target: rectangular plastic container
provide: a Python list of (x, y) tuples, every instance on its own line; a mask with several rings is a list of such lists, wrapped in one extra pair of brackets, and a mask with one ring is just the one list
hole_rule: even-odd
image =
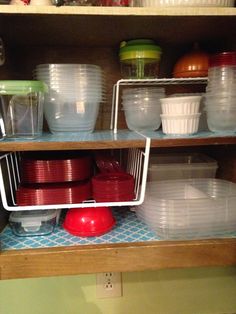
[(146, 194), (144, 203), (136, 208), (137, 217), (141, 220), (163, 240), (209, 238), (234, 236), (236, 232), (236, 212), (235, 208), (236, 196), (236, 184), (225, 180), (206, 178), (198, 178), (196, 179), (174, 180), (169, 180), (157, 182), (148, 182), (146, 190)]
[(11, 228), (13, 233), (18, 236), (37, 236), (46, 235), (52, 233), (58, 219), (59, 212), (55, 209), (50, 209), (48, 210), (39, 210), (21, 211), (11, 212), (9, 219), (9, 224)]
[(156, 181), (178, 179), (203, 178), (215, 178), (216, 173), (218, 166), (216, 161), (206, 155), (202, 154), (156, 154), (150, 156), (148, 172), (148, 181)]

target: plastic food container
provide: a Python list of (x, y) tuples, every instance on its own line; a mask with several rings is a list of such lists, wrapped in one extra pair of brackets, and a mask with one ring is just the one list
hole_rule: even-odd
[(162, 127), (163, 133), (167, 134), (176, 135), (176, 136), (181, 135), (188, 135), (192, 134), (197, 133), (199, 124), (199, 120), (201, 113), (196, 113), (198, 114), (184, 115), (167, 115), (161, 114)]
[(180, 179), (201, 178), (214, 178), (218, 167), (217, 162), (213, 159), (203, 154), (159, 154), (157, 155), (151, 155), (150, 158), (148, 170), (148, 181), (156, 181)]
[(0, 81), (1, 109), (2, 109), (4, 125), (4, 127), (2, 123), (2, 128), (4, 128), (6, 137), (15, 139), (16, 138), (22, 138), (31, 139), (36, 137), (41, 136), (42, 132), (43, 122), (43, 106), (44, 94), (47, 90), (46, 86), (43, 82), (39, 81), (10, 81)]
[(149, 182), (147, 185), (144, 203), (137, 208), (136, 212), (138, 217), (143, 221), (162, 239), (190, 239), (203, 238), (224, 237), (235, 232), (236, 224), (236, 212), (235, 208), (236, 196), (236, 184), (228, 181), (217, 179), (210, 179), (206, 178), (203, 179), (169, 180), (157, 182)]
[(9, 224), (11, 228), (13, 233), (18, 236), (35, 236), (46, 235), (52, 233), (56, 224), (58, 217), (58, 210), (51, 209), (49, 210), (40, 210), (32, 211), (34, 210), (26, 211), (17, 211), (10, 214), (9, 220)]
[(119, 58), (120, 56), (121, 72), (123, 78), (133, 79), (137, 79), (154, 78), (158, 77), (159, 71), (159, 66), (161, 54), (161, 50), (159, 46), (153, 40), (147, 39), (136, 39), (138, 40), (123, 41), (120, 45)]
[(202, 97), (200, 96), (185, 96), (183, 97), (172, 97), (164, 98), (160, 99), (163, 114), (173, 115), (174, 114), (193, 114), (198, 113), (200, 105), (200, 102)]

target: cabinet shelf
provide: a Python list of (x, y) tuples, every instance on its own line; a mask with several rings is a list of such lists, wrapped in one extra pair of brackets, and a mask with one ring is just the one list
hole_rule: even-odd
[(231, 238), (217, 239), (211, 239), (184, 241), (159, 241), (155, 234), (149, 231), (143, 223), (137, 220), (133, 212), (118, 209), (115, 214), (117, 221), (117, 228), (103, 236), (95, 238), (79, 238), (68, 235), (61, 227), (57, 227), (55, 233), (44, 237), (25, 238), (21, 238), (12, 236), (8, 226), (4, 231), (2, 237), (2, 250), (0, 254), (0, 279), (24, 278), (48, 276), (69, 275), (110, 271), (118, 272), (150, 270), (167, 268), (171, 268), (232, 265), (236, 263), (236, 239)]
[[(236, 8), (135, 8), (113, 7), (72, 7), (68, 6), (58, 7), (50, 6), (46, 7), (42, 6), (18, 6), (0, 5), (0, 23), (3, 39), (6, 39), (8, 46), (39, 46), (46, 45), (51, 46), (55, 45), (62, 46), (88, 46), (86, 47), (97, 46), (104, 47), (108, 46), (119, 47), (119, 43), (123, 40), (131, 38), (156, 38), (160, 44), (172, 43), (173, 44), (181, 44), (192, 43), (192, 41), (207, 42), (212, 42), (222, 40), (225, 44), (228, 40), (233, 41), (236, 35), (235, 20), (236, 22)], [(30, 25), (30, 29), (24, 25)], [(24, 23), (21, 22), (24, 17)]]
[(33, 151), (56, 150), (82, 150), (105, 149), (134, 148), (141, 148), (145, 147), (146, 141), (146, 137), (151, 138), (151, 147), (170, 147), (212, 145), (225, 145), (236, 144), (236, 134), (228, 133), (230, 134), (224, 133), (220, 134), (209, 132), (200, 132), (195, 135), (182, 137), (172, 137), (164, 134), (160, 131), (146, 132), (138, 133), (127, 130), (118, 130), (117, 135), (112, 131), (97, 131), (93, 133), (79, 133), (75, 135), (70, 135), (58, 136), (48, 133), (44, 133), (42, 137), (34, 140), (28, 141), (20, 139), (15, 141), (6, 139), (0, 142), (0, 152)]

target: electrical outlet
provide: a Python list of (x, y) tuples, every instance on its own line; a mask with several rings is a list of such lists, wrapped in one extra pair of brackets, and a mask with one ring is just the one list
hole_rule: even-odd
[(105, 273), (100, 273), (96, 275), (96, 292), (97, 298), (106, 298), (121, 297), (122, 295), (122, 278), (121, 273), (115, 272), (107, 272)]

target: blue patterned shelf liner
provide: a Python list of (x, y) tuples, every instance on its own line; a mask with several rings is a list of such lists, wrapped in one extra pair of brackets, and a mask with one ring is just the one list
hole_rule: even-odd
[[(49, 235), (44, 236), (22, 237), (15, 236), (8, 225), (1, 234), (1, 250), (11, 250), (44, 248), (68, 246), (85, 245), (111, 244), (120, 243), (128, 243), (154, 241), (160, 241), (160, 239), (154, 232), (150, 231), (146, 224), (142, 222), (137, 218), (135, 213), (124, 207), (113, 208), (113, 213), (116, 220), (116, 225), (110, 232), (98, 237), (77, 237), (69, 234), (62, 228), (61, 223), (63, 220), (63, 214), (61, 221), (58, 226), (55, 227), (54, 232)], [(232, 238), (236, 237), (236, 230), (235, 232), (227, 236)], [(222, 238), (226, 237), (223, 234)]]
[[(49, 133), (45, 133), (40, 137), (30, 141), (30, 142), (39, 143), (62, 142), (82, 142), (115, 141), (125, 141), (140, 140), (145, 142), (145, 137), (149, 137), (154, 140), (178, 139), (201, 139), (208, 138), (231, 137), (236, 137), (236, 133), (228, 132), (215, 133), (208, 131), (204, 131), (191, 135), (186, 135), (176, 136), (166, 135), (161, 131), (143, 131), (138, 133), (127, 130), (118, 130), (117, 134), (114, 134), (114, 132), (109, 130), (105, 130), (103, 131), (96, 131), (92, 133), (81, 132), (75, 133), (68, 133), (57, 135)], [(20, 139), (3, 139), (2, 143), (12, 142), (14, 141), (18, 143), (24, 143), (28, 142), (27, 140), (18, 138)]]

